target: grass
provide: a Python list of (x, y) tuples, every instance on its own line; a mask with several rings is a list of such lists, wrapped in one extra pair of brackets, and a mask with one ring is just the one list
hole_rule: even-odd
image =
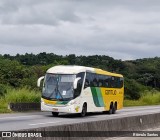
[(12, 111), (8, 109), (8, 103), (6, 102), (5, 101), (3, 98), (0, 98), (0, 113), (10, 113)]
[(35, 103), (40, 102), (41, 96), (40, 92), (38, 92), (34, 90), (30, 90), (26, 88), (21, 88), (23, 89), (8, 89), (6, 94), (5, 95), (0, 97), (0, 113), (7, 113), (11, 112), (8, 108), (8, 104), (11, 103), (33, 103), (31, 102)]
[(142, 94), (144, 95), (138, 100), (124, 100), (124, 106), (137, 106), (152, 105), (160, 105), (160, 92), (156, 91), (146, 91)]
[(33, 90), (30, 90), (26, 88), (21, 88), (23, 89), (17, 89), (19, 90), (14, 89), (10, 90), (5, 96), (5, 98), (6, 102), (11, 103), (11, 102), (14, 103), (20, 103), (24, 102), (23, 103), (25, 102), (30, 103), (35, 102), (33, 103), (40, 102), (40, 93)]

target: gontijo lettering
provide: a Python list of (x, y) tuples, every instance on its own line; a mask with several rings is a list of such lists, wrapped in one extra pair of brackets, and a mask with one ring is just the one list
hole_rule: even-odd
[(107, 95), (116, 95), (117, 93), (117, 91), (115, 90), (106, 90), (105, 93)]

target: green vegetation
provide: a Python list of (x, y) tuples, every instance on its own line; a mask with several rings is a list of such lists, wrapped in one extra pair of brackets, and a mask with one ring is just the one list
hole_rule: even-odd
[(160, 105), (160, 92), (158, 91), (153, 90), (151, 91), (144, 91), (146, 92), (142, 93), (143, 95), (137, 100), (127, 100), (129, 99), (125, 100), (124, 101), (124, 106), (137, 106), (152, 105)]
[(0, 113), (10, 112), (11, 111), (6, 108), (8, 108), (8, 104), (11, 103), (22, 103), (20, 102), (27, 103), (33, 103), (31, 102), (35, 103), (38, 102), (36, 103), (40, 102), (40, 99), (41, 95), (39, 91), (31, 90), (25, 87), (24, 88), (18, 89), (9, 88), (6, 93), (5, 95), (0, 97)]
[(37, 92), (33, 90), (30, 90), (26, 88), (23, 88), (19, 89), (13, 89), (9, 90), (7, 94), (4, 96), (4, 100), (9, 103), (18, 103), (25, 102), (23, 103), (27, 102), (31, 103), (33, 102), (37, 103), (35, 102), (40, 102), (41, 95), (40, 92)]
[(2, 96), (0, 99), (0, 113), (7, 113), (12, 112), (6, 108), (8, 108), (8, 104), (4, 99)]
[(16, 56), (12, 56), (7, 54), (3, 55), (0, 55), (0, 112), (3, 112), (4, 108), (10, 102), (37, 102), (40, 100), (39, 89), (37, 89), (36, 84), (37, 79), (45, 74), (46, 70), (51, 67), (57, 65), (77, 65), (94, 67), (103, 69), (109, 71), (123, 74), (125, 79), (125, 103), (124, 101), (125, 106), (136, 105), (143, 105), (160, 104), (160, 98), (159, 100), (160, 92), (160, 57), (140, 59), (129, 61), (116, 60), (108, 56), (103, 55), (83, 56), (76, 56), (72, 54), (64, 56), (58, 55), (51, 53), (48, 54), (44, 52), (36, 55), (32, 54), (27, 54), (23, 55), (17, 54)]
[(5, 85), (1, 84), (0, 85), (0, 96), (2, 96), (7, 93), (7, 87)]

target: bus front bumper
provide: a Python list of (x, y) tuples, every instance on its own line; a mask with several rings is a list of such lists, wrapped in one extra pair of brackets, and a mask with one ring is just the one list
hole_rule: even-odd
[(74, 105), (57, 106), (55, 105), (56, 106), (52, 105), (46, 104), (43, 102), (41, 102), (41, 111), (57, 112), (68, 113), (78, 113), (81, 111), (77, 110), (77, 106), (76, 109)]

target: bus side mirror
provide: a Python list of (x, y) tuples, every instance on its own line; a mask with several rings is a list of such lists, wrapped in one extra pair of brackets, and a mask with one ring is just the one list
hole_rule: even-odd
[(44, 79), (44, 76), (43, 76), (39, 78), (37, 82), (37, 87), (40, 87), (41, 81), (42, 80)]
[(77, 77), (74, 81), (73, 86), (74, 89), (77, 89), (77, 84), (80, 79), (81, 79), (81, 77)]

